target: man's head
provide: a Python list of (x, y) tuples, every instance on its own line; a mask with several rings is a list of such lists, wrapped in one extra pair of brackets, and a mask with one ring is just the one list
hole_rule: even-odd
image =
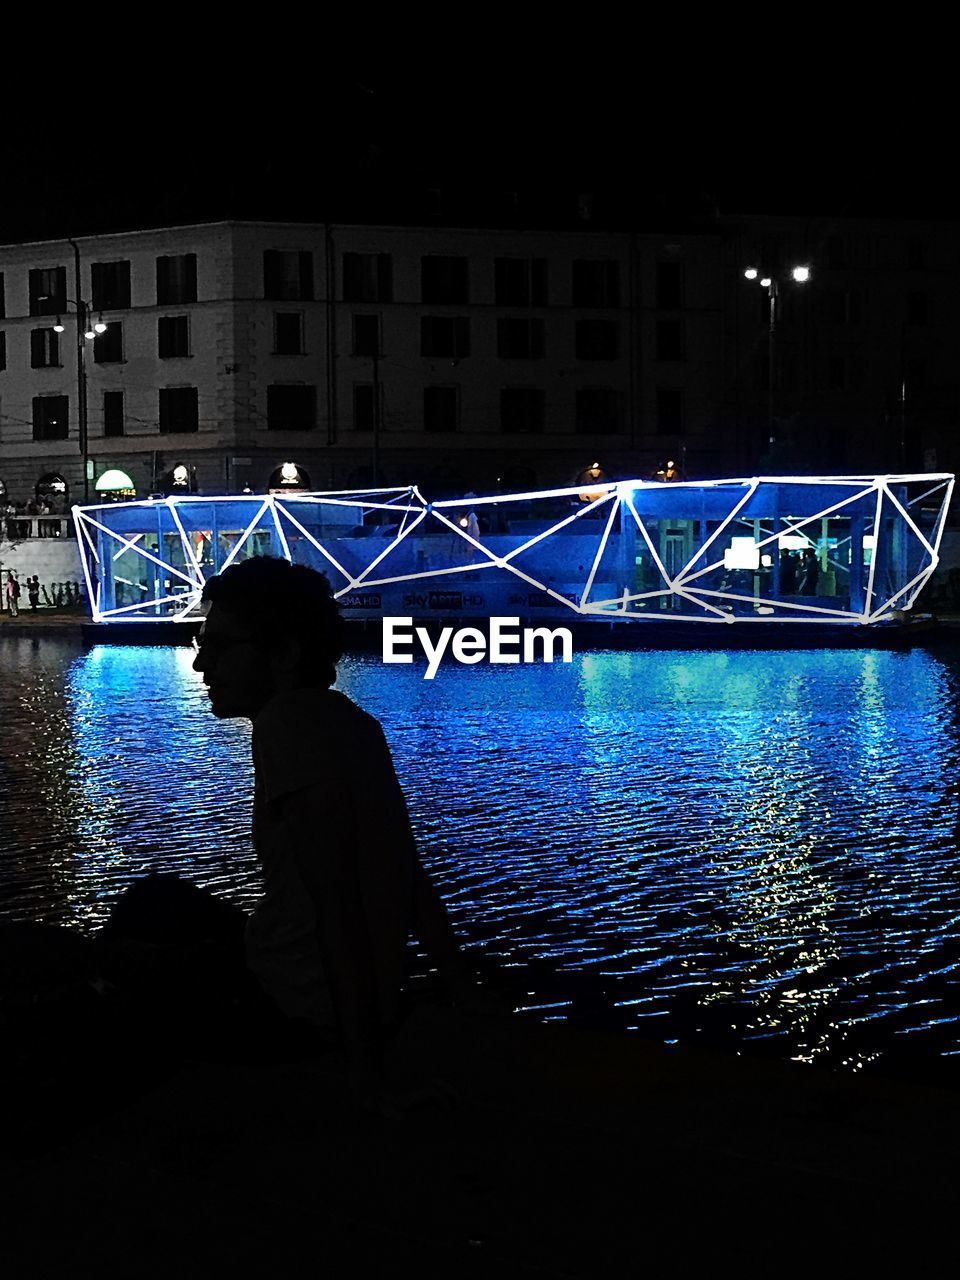
[(254, 717), (275, 694), (293, 688), (328, 688), (336, 679), (336, 664), (342, 653), (342, 621), (325, 576), (307, 567), (270, 557), (256, 557), (235, 563), (205, 584), (202, 599), (208, 608), (199, 639), (194, 669), (202, 673), (210, 695), (212, 711), (219, 717)]

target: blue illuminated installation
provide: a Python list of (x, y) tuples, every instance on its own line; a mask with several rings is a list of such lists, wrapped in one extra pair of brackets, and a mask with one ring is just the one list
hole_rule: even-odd
[(912, 607), (938, 563), (939, 545), (955, 479), (949, 474), (749, 478), (667, 483), (632, 480), (561, 489), (428, 502), (416, 487), (257, 496), (178, 496), (72, 509), (94, 621), (196, 620), (204, 581), (239, 558), (268, 553), (324, 570), (347, 617), (445, 614), (601, 618), (608, 621), (726, 624), (807, 623), (860, 626), (882, 622)]

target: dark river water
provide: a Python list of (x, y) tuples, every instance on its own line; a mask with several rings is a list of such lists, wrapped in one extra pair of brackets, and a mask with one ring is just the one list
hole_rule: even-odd
[[(422, 679), (424, 666), (383, 666), (377, 654), (345, 659), (338, 686), (381, 720), (389, 738), (424, 857), (466, 944), (488, 969), (497, 970), (526, 1016), (619, 1028), (646, 1038), (757, 1052), (849, 1069), (960, 1054), (960, 857), (957, 850), (960, 652), (909, 651), (578, 653), (571, 665), (525, 667), (444, 665), (433, 682)], [(93, 932), (125, 882), (149, 869), (175, 870), (244, 907), (253, 903), (259, 883), (248, 830), (252, 775), (247, 724), (214, 721), (187, 648), (75, 647), (67, 641), (0, 638), (0, 919), (44, 921)]]

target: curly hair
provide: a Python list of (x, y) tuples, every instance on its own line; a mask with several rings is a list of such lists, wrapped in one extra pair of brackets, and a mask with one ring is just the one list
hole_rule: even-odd
[(255, 556), (232, 564), (204, 584), (201, 601), (216, 605), (239, 618), (249, 627), (257, 643), (266, 647), (279, 638), (294, 637), (301, 645), (303, 682), (306, 687), (328, 687), (336, 681), (336, 665), (343, 653), (343, 623), (338, 604), (333, 598), (329, 581), (325, 575), (306, 566), (292, 564), (285, 559), (267, 556)]

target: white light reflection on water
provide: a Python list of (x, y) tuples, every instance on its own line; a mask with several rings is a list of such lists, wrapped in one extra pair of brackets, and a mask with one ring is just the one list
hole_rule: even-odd
[[(621, 1027), (657, 1038), (741, 1047), (854, 1068), (892, 1051), (954, 1053), (960, 1050), (960, 862), (955, 845), (958, 663), (920, 650), (909, 653), (584, 653), (570, 666), (535, 668), (445, 666), (431, 683), (416, 666), (384, 668), (373, 656), (344, 662), (340, 687), (383, 720), (425, 856), (467, 942), (506, 974), (523, 978), (517, 1001), (530, 1015)], [(3, 640), (0, 875), (3, 917), (95, 926), (122, 884), (148, 868), (178, 871), (246, 906), (258, 884), (248, 831), (251, 781), (248, 726), (212, 719), (188, 649), (98, 647), (85, 654), (54, 644)]]

